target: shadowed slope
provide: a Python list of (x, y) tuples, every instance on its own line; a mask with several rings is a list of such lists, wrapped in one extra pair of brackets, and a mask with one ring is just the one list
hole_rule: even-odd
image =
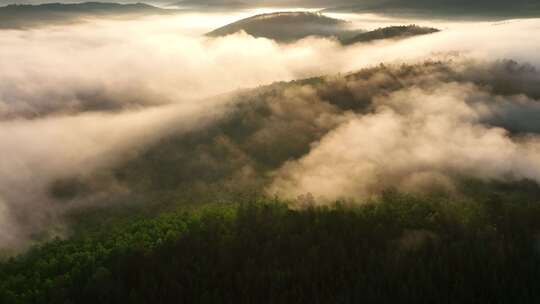
[(363, 42), (367, 42), (386, 39), (403, 39), (415, 36), (435, 33), (440, 31), (438, 29), (426, 27), (422, 27), (415, 25), (409, 25), (407, 26), (393, 26), (389, 27), (381, 28), (368, 32), (359, 34), (352, 38), (342, 41), (343, 44), (348, 45)]
[(353, 35), (348, 29), (348, 22), (341, 20), (327, 17), (319, 13), (303, 12), (281, 12), (279, 13), (263, 14), (244, 19), (217, 29), (207, 34), (209, 36), (215, 37), (228, 35), (243, 31), (255, 37), (262, 37), (272, 39), (281, 42), (292, 42), (310, 36), (320, 36), (325, 37), (332, 36)]
[(0, 7), (0, 29), (21, 29), (39, 26), (44, 26), (54, 24), (61, 24), (79, 22), (85, 18), (108, 17), (122, 17), (161, 14), (169, 14), (177, 12), (176, 10), (168, 10), (141, 3), (131, 4), (126, 4), (93, 2), (71, 4), (53, 3), (34, 5), (9, 5), (4, 7)]

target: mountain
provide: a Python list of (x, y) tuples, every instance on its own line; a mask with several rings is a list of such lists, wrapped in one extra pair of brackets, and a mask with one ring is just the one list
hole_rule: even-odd
[[(95, 176), (72, 176), (49, 185), (51, 197), (66, 203), (87, 197), (92, 197), (92, 193), (107, 193), (110, 180), (102, 177), (109, 176), (115, 180), (112, 184), (133, 190), (129, 193), (111, 191), (107, 201), (98, 205), (105, 206), (139, 206), (150, 214), (148, 208), (161, 208), (160, 204), (190, 204), (200, 202), (224, 201), (236, 202), (253, 193), (263, 193), (276, 179), (275, 173), (289, 163), (306, 157), (317, 143), (336, 130), (352, 113), (360, 117), (370, 117), (383, 96), (398, 96), (411, 88), (433, 90), (435, 86), (444, 83), (467, 87), (472, 84), (485, 89), (491, 94), (501, 96), (513, 96), (524, 94), (533, 99), (540, 99), (540, 89), (537, 84), (540, 72), (531, 70), (526, 66), (507, 61), (486, 66), (470, 64), (465, 67), (449, 62), (429, 62), (413, 65), (379, 66), (350, 74), (278, 83), (232, 94), (226, 114), (200, 129), (195, 129), (187, 133), (165, 137), (151, 146), (133, 150), (132, 155), (106, 173), (101, 172)], [(510, 117), (498, 116), (482, 122), (491, 126), (505, 129), (515, 134), (540, 133), (534, 111), (528, 116), (522, 115), (519, 122)], [(74, 225), (92, 224), (92, 217), (87, 214), (74, 220)], [(101, 214), (95, 218), (95, 224), (102, 225), (106, 217)], [(498, 106), (488, 102), (487, 107)], [(357, 157), (356, 162), (363, 161), (362, 157)], [(362, 137), (364, 131), (354, 135)], [(456, 185), (462, 182), (456, 177)]]
[(348, 45), (357, 43), (375, 41), (375, 40), (392, 39), (402, 39), (415, 36), (429, 34), (439, 32), (440, 30), (434, 28), (426, 27), (422, 27), (415, 25), (410, 25), (406, 26), (393, 26), (389, 27), (381, 28), (371, 31), (359, 34), (349, 39), (344, 40), (341, 42), (345, 45)]
[(276, 13), (262, 14), (247, 18), (233, 23), (217, 29), (206, 34), (209, 36), (215, 37), (228, 35), (243, 31), (255, 37), (262, 37), (272, 39), (279, 42), (292, 42), (309, 36), (336, 37), (351, 37), (359, 33), (349, 29), (349, 23), (343, 20), (328, 17), (319, 13), (305, 12), (278, 12)]
[(108, 3), (96, 2), (84, 2), (71, 4), (51, 3), (36, 5), (18, 5), (14, 4), (2, 7), (0, 7), (0, 29), (20, 29), (46, 25), (72, 23), (77, 22), (84, 18), (107, 17), (119, 16), (121, 17), (175, 13), (178, 10), (171, 10), (158, 8), (150, 5), (141, 3), (129, 4)]
[(473, 1), (463, 0), (387, 0), (383, 1), (373, 0), (353, 1), (355, 0), (343, 0), (332, 3), (329, 1), (322, 0), (321, 5), (328, 8), (324, 11), (358, 13), (377, 13), (395, 16), (452, 19), (479, 19), (495, 20), (524, 17), (536, 17), (540, 16), (540, 2), (533, 0), (518, 0), (514, 1), (498, 0), (477, 0)]
[(414, 25), (402, 26), (394, 26), (382, 28), (367, 32), (356, 30), (351, 30), (348, 22), (343, 20), (327, 17), (319, 13), (303, 12), (281, 12), (258, 15), (241, 20), (217, 29), (205, 35), (215, 37), (230, 35), (242, 31), (255, 37), (262, 37), (285, 43), (292, 42), (309, 36), (330, 37), (336, 38), (344, 45), (349, 45), (361, 42), (366, 42), (384, 39), (401, 39), (419, 35), (423, 35), (438, 32), (438, 29)]
[(171, 5), (171, 6), (176, 7), (183, 9), (191, 9), (196, 10), (200, 9), (211, 10), (229, 10), (245, 8), (250, 7), (250, 5), (244, 2), (232, 0), (230, 1), (208, 0), (184, 0)]

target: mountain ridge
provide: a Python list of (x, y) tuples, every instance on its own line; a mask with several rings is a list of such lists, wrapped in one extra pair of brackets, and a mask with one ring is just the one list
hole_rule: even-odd
[(48, 25), (53, 25), (79, 22), (83, 19), (89, 17), (134, 16), (162, 14), (172, 14), (178, 11), (174, 9), (164, 9), (140, 2), (127, 4), (111, 2), (97, 2), (65, 3), (56, 2), (35, 5), (31, 4), (11, 4), (0, 7), (0, 29), (22, 29)]
[(213, 37), (229, 35), (238, 32), (243, 31), (255, 37), (262, 37), (285, 43), (292, 42), (306, 37), (313, 36), (330, 37), (347, 35), (351, 37), (358, 33), (358, 31), (350, 30), (348, 21), (328, 17), (320, 13), (306, 12), (279, 12), (255, 15), (229, 24), (214, 30), (205, 35)]

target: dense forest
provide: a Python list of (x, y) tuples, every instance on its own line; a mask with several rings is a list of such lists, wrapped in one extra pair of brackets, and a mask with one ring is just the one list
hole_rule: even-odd
[(291, 208), (287, 203), (268, 198), (260, 198), (237, 204), (213, 204), (191, 209), (179, 209), (152, 219), (140, 219), (76, 236), (68, 240), (56, 240), (34, 248), (23, 255), (7, 260), (0, 265), (0, 303), (346, 303), (434, 302), (439, 303), (532, 303), (540, 300), (537, 282), (540, 278), (540, 254), (539, 241), (540, 221), (539, 187), (535, 183), (524, 181), (511, 186), (470, 181), (469, 187), (475, 189), (475, 199), (407, 195), (389, 189), (380, 198), (357, 204), (339, 202), (325, 206), (318, 206), (308, 197), (300, 208)]

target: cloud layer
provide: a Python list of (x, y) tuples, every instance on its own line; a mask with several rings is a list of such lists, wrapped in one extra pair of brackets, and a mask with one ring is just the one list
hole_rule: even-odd
[[(472, 84), (434, 83), (432, 88), (407, 87), (385, 96), (377, 96), (374, 100), (372, 113), (354, 117), (338, 127), (315, 144), (309, 154), (296, 161), (289, 162), (279, 170), (270, 191), (293, 198), (306, 193), (328, 200), (371, 197), (390, 187), (406, 192), (415, 191), (423, 192), (428, 189), (438, 187), (452, 192), (455, 186), (453, 180), (457, 177), (464, 176), (488, 180), (494, 179), (510, 181), (529, 179), (540, 182), (540, 136), (512, 137), (508, 130), (486, 122), (506, 121), (516, 131), (531, 131), (540, 127), (540, 122), (532, 117), (540, 117), (540, 102), (521, 96), (495, 96)], [(518, 114), (528, 112), (530, 117)], [(510, 123), (519, 120), (518, 125)], [(515, 111), (516, 106), (522, 109)]]

